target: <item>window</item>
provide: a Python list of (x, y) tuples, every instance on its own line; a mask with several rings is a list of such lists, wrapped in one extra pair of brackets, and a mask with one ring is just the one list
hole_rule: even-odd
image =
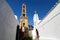
[(24, 12), (25, 12), (24, 8), (23, 11)]
[(25, 23), (23, 23), (23, 26), (25, 26)]
[(25, 6), (22, 7), (25, 8)]
[(25, 14), (22, 15), (25, 16)]

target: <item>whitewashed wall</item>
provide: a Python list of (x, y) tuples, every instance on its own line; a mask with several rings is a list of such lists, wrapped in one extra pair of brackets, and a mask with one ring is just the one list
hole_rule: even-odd
[(12, 10), (8, 4), (5, 0), (0, 0), (0, 40), (15, 40), (16, 32), (16, 27), (18, 23), (18, 22), (15, 18), (13, 13)]
[(54, 9), (41, 21), (42, 22), (38, 24), (40, 25), (36, 28), (39, 30), (40, 39), (43, 40), (60, 40), (60, 3), (58, 3)]
[(37, 13), (35, 10), (35, 13), (33, 17), (34, 26), (33, 24), (34, 27), (32, 31), (32, 34), (33, 40), (35, 40), (37, 36), (36, 31), (37, 27), (39, 22), (41, 22), (41, 19), (40, 21)]

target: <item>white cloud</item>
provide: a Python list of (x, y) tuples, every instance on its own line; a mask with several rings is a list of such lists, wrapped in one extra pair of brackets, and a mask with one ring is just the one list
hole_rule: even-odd
[(16, 19), (18, 18), (16, 17), (18, 16), (14, 15)]

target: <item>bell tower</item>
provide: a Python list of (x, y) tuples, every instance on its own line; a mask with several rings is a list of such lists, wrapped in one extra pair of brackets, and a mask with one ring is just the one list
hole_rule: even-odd
[(26, 17), (26, 5), (24, 4), (22, 4), (22, 16)]
[[(22, 31), (25, 31), (25, 29), (24, 28), (27, 28), (28, 29), (28, 17), (26, 16), (26, 5), (24, 3), (22, 4), (22, 14), (20, 18), (20, 27), (19, 28), (21, 28), (22, 27), (23, 29), (22, 29)], [(23, 28), (23, 27), (25, 27)]]

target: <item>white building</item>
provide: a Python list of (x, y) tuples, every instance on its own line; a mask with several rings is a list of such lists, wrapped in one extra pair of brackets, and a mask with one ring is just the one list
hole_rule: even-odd
[(36, 34), (36, 30), (38, 26), (38, 23), (42, 21), (41, 20), (40, 21), (37, 13), (36, 10), (33, 18), (34, 23), (33, 27), (34, 25), (34, 27), (32, 31), (33, 40), (36, 39), (37, 35)]
[(41, 22), (40, 21), (36, 27), (38, 29), (40, 38), (38, 39), (43, 40), (60, 40), (60, 1), (58, 4), (57, 2), (55, 6), (54, 4), (54, 7), (48, 12), (48, 16), (47, 14), (46, 16)]
[(8, 4), (5, 0), (0, 0), (0, 40), (15, 40), (16, 38), (16, 27), (18, 23), (18, 22), (15, 18), (12, 10)]

